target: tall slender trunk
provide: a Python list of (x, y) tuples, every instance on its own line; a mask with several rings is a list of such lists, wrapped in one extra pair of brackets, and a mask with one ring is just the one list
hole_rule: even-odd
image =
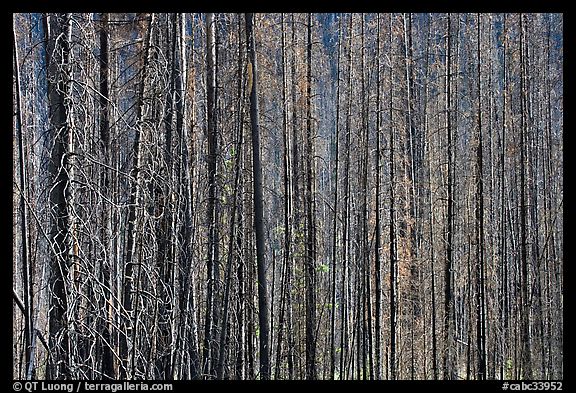
[[(389, 235), (390, 271), (389, 276), (389, 283), (390, 336), (390, 378), (393, 380), (397, 379), (396, 360), (396, 348), (397, 300), (396, 298), (397, 294), (396, 290), (397, 282), (397, 271), (396, 238), (394, 224), (395, 203), (394, 190), (394, 142), (393, 101), (394, 97), (393, 90), (393, 56), (391, 53), (391, 62), (389, 70), (390, 91), (389, 104), (389, 114), (390, 118), (389, 133), (390, 152), (389, 159), (390, 187), (389, 226), (390, 224)], [(390, 14), (389, 38), (391, 51), (393, 47), (393, 14)]]
[(16, 98), (15, 102), (16, 124), (16, 131), (18, 135), (18, 160), (20, 196), (19, 201), (19, 207), (21, 216), (20, 220), (21, 231), (20, 236), (22, 244), (22, 270), (24, 317), (24, 345), (26, 372), (26, 379), (31, 379), (34, 374), (33, 334), (34, 328), (33, 319), (34, 309), (32, 288), (33, 280), (30, 262), (30, 245), (28, 219), (28, 208), (26, 202), (28, 198), (28, 179), (25, 148), (26, 143), (25, 136), (23, 129), (23, 119), (21, 105), (20, 61), (16, 33), (14, 29), (13, 34), (14, 41), (13, 46), (14, 52), (13, 52), (15, 88)]
[(336, 350), (336, 298), (337, 276), (337, 232), (338, 210), (339, 151), (340, 99), (340, 72), (342, 45), (342, 15), (338, 19), (337, 79), (336, 82), (336, 103), (335, 126), (335, 155), (334, 178), (334, 216), (332, 226), (332, 272), (331, 283), (330, 334), (330, 379), (334, 380), (335, 374), (336, 358), (335, 354)]
[(381, 317), (382, 295), (381, 268), (381, 250), (382, 246), (381, 237), (381, 203), (380, 199), (381, 183), (381, 117), (381, 107), (380, 98), (381, 80), (380, 76), (381, 72), (381, 39), (381, 26), (380, 15), (377, 13), (376, 50), (376, 58), (377, 62), (376, 69), (377, 74), (376, 79), (376, 140), (375, 163), (376, 170), (375, 177), (375, 258), (375, 336), (375, 364), (376, 372), (375, 379), (380, 380), (382, 376), (381, 371), (381, 358), (382, 354), (381, 347)]
[(54, 141), (50, 171), (55, 181), (49, 196), (54, 218), (51, 236), (53, 251), (50, 282), (49, 341), (52, 361), (48, 364), (47, 376), (51, 379), (72, 378), (70, 340), (68, 318), (69, 293), (66, 287), (70, 268), (75, 263), (73, 206), (74, 200), (74, 188), (72, 182), (74, 178), (74, 137), (70, 115), (71, 105), (71, 63), (70, 48), (72, 23), (70, 14), (47, 14), (44, 18), (46, 44), (49, 117)]
[(361, 14), (361, 69), (362, 75), (361, 80), (362, 112), (361, 116), (362, 122), (363, 157), (362, 158), (362, 188), (364, 190), (362, 201), (362, 274), (363, 279), (362, 301), (363, 315), (362, 319), (363, 325), (363, 362), (366, 363), (364, 367), (364, 373), (368, 375), (369, 379), (374, 380), (373, 340), (372, 325), (372, 310), (371, 293), (372, 295), (371, 285), (372, 277), (370, 259), (369, 233), (368, 224), (368, 176), (369, 154), (368, 98), (368, 94), (366, 62), (366, 39), (365, 14)]
[[(435, 213), (432, 182), (432, 167), (433, 161), (431, 149), (432, 140), (429, 129), (427, 109), (428, 103), (429, 85), (426, 84), (424, 96), (424, 120), (423, 135), (428, 138), (428, 142), (424, 145), (428, 147), (428, 182), (429, 204), (430, 208), (429, 217), (430, 267), (431, 303), (431, 312), (432, 360), (432, 365), (433, 379), (437, 380), (439, 376), (438, 372), (437, 347), (437, 321), (436, 298), (436, 288), (435, 259), (435, 250), (434, 231)], [(428, 27), (426, 50), (426, 65), (425, 80), (428, 80), (429, 74), (429, 55), (432, 26), (432, 21), (430, 21)]]
[(258, 280), (258, 297), (260, 340), (260, 378), (264, 380), (270, 379), (269, 340), (269, 321), (267, 285), (265, 270), (265, 255), (263, 209), (262, 172), (260, 158), (259, 120), (257, 86), (257, 63), (253, 22), (254, 15), (250, 13), (245, 13), (248, 58), (250, 63), (248, 68), (252, 82), (250, 93), (250, 113), (252, 133), (252, 149), (253, 171), (254, 179), (253, 183), (254, 191), (254, 223), (256, 239), (256, 252)]
[(219, 257), (219, 249), (217, 215), (218, 208), (217, 195), (217, 162), (218, 146), (217, 123), (217, 97), (216, 64), (217, 60), (216, 31), (216, 21), (213, 13), (207, 13), (206, 17), (207, 31), (206, 51), (207, 71), (206, 85), (207, 89), (207, 124), (208, 146), (207, 164), (208, 178), (207, 224), (208, 228), (207, 283), (203, 362), (204, 362), (204, 373), (207, 378), (214, 374), (214, 366), (215, 328), (218, 322), (216, 317), (218, 304), (215, 300), (216, 288), (219, 277), (218, 271)]
[(291, 289), (290, 284), (292, 257), (292, 250), (291, 246), (292, 232), (291, 228), (292, 222), (292, 206), (290, 170), (290, 140), (288, 126), (288, 112), (287, 91), (288, 87), (287, 72), (285, 18), (283, 12), (281, 15), (281, 52), (282, 74), (282, 119), (283, 141), (283, 180), (284, 202), (284, 243), (283, 264), (281, 288), (282, 295), (281, 296), (280, 313), (278, 323), (278, 328), (275, 371), (275, 379), (280, 379), (282, 352), (285, 325), (287, 321), (286, 314), (291, 314), (287, 308), (291, 308), (291, 302), (288, 301)]
[[(177, 103), (177, 129), (180, 130), (182, 163), (181, 175), (184, 197), (184, 220), (181, 225), (179, 236), (182, 246), (182, 251), (179, 256), (180, 280), (182, 291), (180, 298), (180, 307), (181, 314), (177, 345), (180, 352), (181, 370), (174, 370), (176, 380), (178, 376), (182, 378), (199, 379), (201, 372), (200, 356), (198, 346), (198, 329), (196, 317), (196, 304), (194, 291), (195, 285), (192, 252), (192, 246), (194, 242), (194, 212), (193, 189), (193, 170), (191, 166), (193, 158), (193, 140), (189, 134), (189, 130), (194, 131), (193, 122), (188, 126), (188, 112), (193, 120), (194, 115), (194, 91), (191, 92), (190, 102), (188, 100), (187, 87), (188, 73), (186, 43), (186, 15), (181, 13), (179, 26), (180, 32), (180, 54), (179, 59), (181, 71), (177, 79), (177, 90), (181, 96)], [(193, 51), (189, 62), (193, 63)], [(184, 367), (185, 361), (188, 366)], [(190, 109), (188, 110), (188, 101)], [(193, 34), (191, 38), (193, 42)]]
[(519, 43), (520, 49), (520, 154), (520, 219), (521, 275), (521, 334), (522, 338), (521, 349), (522, 378), (528, 379), (532, 379), (532, 371), (529, 317), (530, 311), (530, 301), (528, 297), (529, 276), (528, 271), (527, 242), (527, 225), (526, 220), (527, 212), (525, 192), (526, 185), (525, 174), (525, 141), (526, 127), (525, 86), (524, 36), (523, 14), (519, 14), (520, 39)]
[(411, 354), (410, 367), (411, 377), (413, 380), (415, 371), (414, 344), (415, 326), (418, 303), (416, 294), (416, 280), (418, 268), (415, 263), (417, 256), (417, 245), (416, 228), (418, 224), (417, 212), (416, 175), (416, 165), (415, 146), (416, 142), (414, 120), (414, 107), (413, 97), (414, 95), (413, 76), (412, 23), (412, 14), (402, 14), (403, 21), (404, 43), (405, 76), (406, 82), (406, 133), (408, 140), (407, 153), (408, 151), (408, 158), (405, 162), (405, 171), (409, 183), (407, 193), (408, 204), (407, 215), (407, 220), (410, 224), (407, 225), (408, 249), (408, 257), (410, 262), (409, 271), (410, 271), (409, 286), (410, 293), (408, 295), (411, 301), (410, 336), (410, 350)]
[[(242, 241), (242, 233), (244, 233), (244, 224), (243, 209), (241, 208), (239, 213), (238, 222), (238, 228), (235, 233), (236, 246), (239, 254), (237, 260), (236, 272), (237, 284), (236, 318), (237, 320), (237, 342), (236, 346), (237, 350), (235, 358), (235, 378), (242, 380), (245, 378), (245, 372), (244, 351), (246, 335), (245, 323), (244, 319), (245, 315), (245, 298), (244, 294), (245, 288), (245, 266), (243, 258)], [(244, 45), (244, 39), (242, 35), (242, 29), (243, 21), (242, 14), (237, 13), (237, 50), (238, 56), (237, 71), (238, 75), (236, 88), (237, 92), (236, 103), (236, 116), (237, 126), (242, 129), (243, 135), (244, 119), (245, 81), (245, 72), (243, 63)], [(241, 178), (238, 186), (242, 192), (243, 190), (244, 181), (242, 173), (245, 165), (244, 144), (237, 152), (240, 156), (240, 174)], [(237, 203), (243, 203), (242, 198)]]
[(157, 379), (172, 379), (172, 372), (175, 345), (173, 341), (174, 297), (168, 288), (174, 288), (176, 283), (174, 279), (175, 253), (172, 245), (175, 244), (175, 218), (176, 205), (171, 196), (173, 185), (177, 184), (176, 180), (173, 140), (180, 141), (180, 138), (174, 138), (174, 131), (180, 133), (181, 129), (174, 130), (173, 123), (177, 119), (177, 127), (182, 127), (182, 122), (177, 113), (177, 107), (179, 98), (177, 86), (180, 72), (177, 55), (178, 37), (177, 13), (166, 15), (165, 23), (166, 45), (166, 53), (169, 60), (170, 80), (170, 88), (165, 95), (165, 114), (163, 119), (165, 128), (164, 167), (166, 181), (159, 190), (157, 197), (160, 202), (155, 203), (168, 207), (163, 209), (162, 216), (156, 229), (156, 240), (157, 246), (156, 267), (159, 273), (159, 289), (160, 299), (157, 306), (157, 317), (154, 328), (156, 333), (156, 352), (154, 374)]
[(447, 14), (446, 34), (445, 35), (446, 42), (445, 87), (445, 124), (447, 135), (447, 153), (448, 157), (447, 168), (447, 206), (446, 229), (446, 255), (444, 271), (444, 343), (445, 347), (444, 352), (444, 379), (453, 379), (456, 377), (455, 372), (455, 340), (453, 282), (453, 207), (454, 203), (453, 186), (453, 142), (451, 118), (452, 107), (451, 100), (451, 14)]
[(477, 236), (476, 242), (477, 248), (477, 305), (477, 334), (478, 368), (478, 379), (482, 380), (486, 379), (486, 348), (485, 325), (486, 327), (485, 314), (486, 310), (484, 296), (485, 288), (484, 245), (484, 214), (483, 171), (482, 121), (482, 109), (481, 100), (482, 96), (481, 73), (481, 24), (480, 14), (477, 14), (477, 71), (478, 75), (477, 80), (478, 101), (477, 106), (477, 129), (476, 166), (477, 172), (476, 177), (476, 214)]
[[(100, 102), (99, 125), (103, 151), (104, 161), (107, 165), (111, 165), (110, 154), (111, 147), (110, 142), (109, 101), (109, 33), (108, 14), (102, 13), (100, 17), (100, 24), (99, 39), (100, 43), (99, 66), (99, 84)], [(102, 329), (102, 369), (103, 377), (114, 379), (116, 375), (117, 364), (113, 352), (113, 346), (114, 312), (112, 307), (114, 303), (113, 288), (113, 272), (112, 261), (109, 257), (104, 259), (101, 271), (105, 294), (105, 299), (101, 306), (105, 313), (105, 318)], [(105, 206), (102, 210), (103, 234), (103, 240), (106, 253), (109, 255), (110, 245), (112, 234), (112, 212), (109, 206)], [(104, 170), (102, 174), (103, 193), (109, 198), (110, 192), (110, 176), (108, 171)]]
[[(296, 64), (297, 62), (296, 47), (297, 46), (295, 16), (293, 12), (291, 15), (291, 68), (290, 72), (291, 78), (291, 108), (292, 114), (291, 131), (292, 135), (291, 154), (292, 159), (291, 174), (292, 181), (291, 188), (293, 219), (292, 227), (294, 228), (293, 233), (299, 233), (301, 222), (301, 214), (299, 184), (299, 175), (300, 171), (299, 166), (298, 141), (298, 125), (296, 111), (297, 106), (296, 91)], [(294, 370), (296, 344), (293, 329), (292, 296), (292, 291), (288, 291), (287, 303), (288, 319), (288, 376), (291, 380), (294, 375)], [(289, 288), (295, 278), (294, 269), (288, 274)], [(290, 264), (291, 268), (296, 262), (295, 255)], [(300, 247), (300, 243), (298, 240), (293, 247)]]
[[(507, 103), (507, 72), (506, 68), (507, 50), (507, 40), (505, 36), (503, 43), (503, 52), (502, 61), (503, 75), (502, 108), (502, 129), (500, 159), (500, 259), (500, 263), (502, 267), (501, 288), (502, 297), (501, 302), (502, 313), (501, 318), (502, 324), (501, 328), (503, 332), (502, 349), (503, 355), (501, 369), (501, 378), (507, 378), (507, 364), (509, 357), (509, 334), (510, 330), (509, 315), (509, 303), (508, 292), (509, 282), (508, 269), (507, 246), (505, 196), (506, 185), (505, 172), (506, 133), (507, 121), (506, 111)], [(503, 34), (506, 34), (506, 14), (504, 14), (503, 21)]]
[(306, 107), (307, 111), (306, 126), (306, 152), (308, 157), (306, 191), (307, 218), (306, 265), (306, 272), (305, 276), (306, 286), (306, 378), (312, 380), (317, 379), (316, 356), (316, 280), (315, 276), (316, 262), (315, 206), (314, 185), (314, 139), (312, 128), (311, 100), (312, 90), (312, 18), (310, 12), (307, 19), (307, 80)]
[(344, 246), (342, 261), (341, 292), (342, 297), (340, 318), (341, 322), (341, 337), (340, 368), (340, 379), (347, 379), (347, 372), (346, 355), (348, 351), (348, 304), (349, 298), (347, 295), (348, 259), (350, 244), (349, 224), (350, 218), (350, 206), (349, 202), (350, 196), (350, 161), (351, 129), (350, 131), (352, 96), (351, 92), (352, 86), (352, 38), (353, 16), (351, 13), (349, 18), (348, 39), (349, 49), (348, 56), (347, 97), (346, 128), (346, 142), (345, 146), (346, 156), (344, 172), (344, 192), (343, 207), (344, 205), (342, 232), (342, 242)]
[(143, 70), (139, 90), (137, 109), (137, 120), (133, 148), (133, 159), (131, 173), (131, 181), (129, 204), (125, 262), (124, 266), (122, 304), (125, 311), (122, 324), (124, 334), (120, 334), (120, 358), (122, 362), (120, 373), (121, 379), (132, 379), (134, 375), (135, 342), (137, 327), (134, 322), (138, 314), (134, 312), (134, 291), (134, 283), (139, 286), (139, 278), (134, 276), (134, 265), (138, 266), (137, 276), (141, 275), (140, 263), (134, 261), (137, 248), (138, 220), (141, 188), (140, 184), (142, 159), (141, 143), (145, 117), (144, 102), (148, 69), (150, 58), (150, 51), (155, 15), (151, 14), (144, 41)]

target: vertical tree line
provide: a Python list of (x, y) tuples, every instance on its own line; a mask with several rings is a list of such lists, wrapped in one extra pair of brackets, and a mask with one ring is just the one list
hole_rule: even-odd
[(13, 15), (13, 377), (19, 379), (563, 379), (563, 37), (561, 14), (392, 14), (67, 13)]

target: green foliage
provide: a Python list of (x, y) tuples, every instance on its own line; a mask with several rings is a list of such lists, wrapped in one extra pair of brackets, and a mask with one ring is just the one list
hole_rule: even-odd
[(510, 358), (506, 360), (506, 365), (505, 378), (508, 379), (513, 379), (513, 365), (512, 358), (511, 360)]
[(233, 160), (231, 159), (225, 159), (224, 162), (225, 167), (228, 171), (232, 170), (233, 166)]
[(294, 234), (296, 241), (303, 241), (304, 237), (304, 232), (302, 231), (295, 231)]

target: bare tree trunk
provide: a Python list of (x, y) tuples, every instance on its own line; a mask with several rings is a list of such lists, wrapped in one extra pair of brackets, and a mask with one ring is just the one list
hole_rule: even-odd
[[(110, 139), (109, 102), (109, 18), (108, 14), (102, 12), (100, 20), (99, 42), (100, 40), (99, 69), (100, 117), (99, 119), (100, 135), (102, 143), (104, 160), (107, 165), (111, 164), (110, 156), (111, 152)], [(117, 368), (116, 359), (113, 353), (113, 346), (114, 312), (112, 306), (114, 301), (113, 296), (113, 271), (112, 260), (109, 256), (103, 259), (103, 265), (101, 271), (105, 294), (103, 303), (101, 305), (106, 317), (102, 324), (102, 368), (103, 378), (115, 379)], [(104, 206), (102, 210), (102, 221), (104, 225), (102, 232), (106, 255), (110, 255), (112, 232), (112, 212), (110, 206)], [(109, 198), (111, 188), (109, 171), (104, 170), (102, 174), (103, 193)]]
[(264, 380), (270, 379), (269, 342), (269, 322), (267, 284), (266, 278), (263, 209), (262, 173), (260, 157), (259, 121), (258, 106), (257, 83), (257, 63), (253, 23), (254, 14), (249, 13), (245, 13), (247, 44), (249, 62), (248, 71), (252, 82), (250, 92), (250, 113), (252, 132), (252, 149), (253, 169), (254, 179), (253, 183), (254, 191), (254, 223), (256, 238), (256, 253), (258, 276), (258, 295), (260, 339), (260, 378)]
[[(244, 222), (241, 208), (238, 221), (238, 231), (236, 235), (236, 245), (239, 251), (236, 271), (237, 281), (237, 307), (236, 311), (237, 319), (237, 330), (238, 334), (237, 353), (235, 361), (235, 373), (237, 378), (242, 380), (245, 376), (244, 348), (245, 344), (245, 325), (244, 321), (245, 311), (245, 305), (244, 294), (245, 288), (243, 252), (242, 247), (242, 237), (241, 235), (244, 231)], [(237, 116), (238, 127), (242, 127), (242, 133), (244, 128), (243, 104), (245, 99), (244, 80), (243, 76), (245, 72), (243, 65), (243, 46), (244, 40), (242, 37), (242, 16), (239, 12), (237, 15), (237, 36), (238, 58), (237, 70), (238, 74), (237, 87)], [(240, 150), (238, 150), (238, 154), (244, 158), (244, 147)], [(240, 166), (242, 172), (244, 169), (244, 159)], [(242, 185), (245, 180), (242, 178)], [(240, 203), (243, 203), (241, 198)], [(244, 188), (240, 185), (241, 189)]]
[(349, 20), (348, 35), (349, 50), (348, 55), (347, 98), (346, 121), (346, 142), (345, 146), (346, 156), (344, 172), (344, 208), (343, 217), (342, 240), (344, 246), (342, 267), (341, 290), (342, 297), (340, 318), (341, 320), (341, 332), (340, 373), (340, 379), (347, 379), (348, 375), (348, 370), (346, 357), (349, 351), (348, 346), (349, 340), (348, 323), (349, 313), (348, 308), (349, 296), (347, 296), (347, 290), (349, 283), (349, 272), (348, 261), (350, 246), (350, 157), (351, 135), (351, 116), (352, 96), (351, 92), (352, 80), (352, 40), (353, 14), (350, 14)]
[(311, 13), (309, 13), (307, 23), (307, 92), (306, 96), (307, 104), (307, 115), (306, 126), (307, 130), (306, 141), (306, 152), (308, 157), (306, 198), (307, 200), (307, 220), (306, 269), (305, 279), (306, 283), (306, 378), (310, 380), (317, 380), (316, 355), (316, 280), (315, 276), (316, 262), (316, 244), (315, 211), (314, 180), (314, 144), (312, 130), (311, 104), (312, 84), (312, 78), (311, 74), (312, 64), (312, 20)]
[[(389, 218), (390, 223), (389, 236), (390, 269), (389, 278), (390, 329), (390, 378), (393, 380), (397, 379), (396, 355), (396, 351), (397, 299), (397, 254), (396, 247), (395, 222), (394, 217), (395, 213), (394, 180), (394, 135), (393, 110), (393, 100), (394, 96), (392, 87), (393, 85), (393, 61), (391, 60), (389, 71), (390, 88), (389, 107), (389, 115), (391, 120), (389, 128), (389, 135), (390, 151), (389, 162), (390, 184), (390, 195)], [(391, 49), (393, 46), (393, 14), (390, 14), (389, 39)]]
[(214, 342), (215, 328), (218, 322), (216, 317), (218, 305), (215, 300), (216, 294), (215, 290), (218, 279), (219, 249), (217, 215), (217, 165), (218, 139), (216, 126), (217, 122), (216, 115), (217, 104), (216, 59), (217, 54), (216, 39), (216, 23), (213, 12), (206, 15), (207, 33), (206, 55), (207, 59), (207, 124), (208, 146), (207, 164), (208, 174), (208, 202), (207, 209), (208, 241), (207, 271), (208, 277), (207, 286), (204, 343), (204, 349), (203, 356), (205, 377), (210, 377), (214, 371)]
[(290, 173), (290, 140), (288, 127), (287, 92), (288, 88), (287, 75), (285, 24), (285, 18), (283, 12), (281, 15), (281, 52), (282, 74), (282, 109), (283, 151), (283, 177), (284, 199), (284, 243), (283, 266), (281, 289), (281, 300), (278, 327), (275, 374), (275, 379), (280, 379), (284, 326), (286, 323), (286, 314), (290, 314), (291, 302), (289, 302), (291, 289), (290, 284), (290, 279), (292, 272), (292, 250), (291, 246), (292, 232), (291, 228), (292, 222), (292, 202), (290, 182), (291, 182)]
[(377, 76), (376, 95), (376, 138), (375, 165), (376, 169), (375, 194), (375, 286), (376, 284), (375, 293), (375, 361), (376, 373), (375, 377), (378, 381), (382, 378), (381, 359), (382, 354), (381, 347), (381, 340), (382, 336), (381, 329), (382, 284), (381, 279), (381, 250), (382, 246), (381, 215), (381, 204), (380, 200), (381, 184), (381, 107), (380, 98), (381, 80), (380, 76), (381, 72), (381, 42), (381, 27), (380, 15), (377, 13), (376, 50), (376, 58), (377, 62), (376, 69)]
[(480, 14), (477, 14), (477, 55), (478, 59), (477, 70), (478, 74), (477, 81), (478, 98), (477, 119), (477, 145), (476, 149), (477, 167), (476, 213), (477, 237), (476, 241), (478, 262), (477, 263), (477, 338), (478, 364), (478, 379), (482, 380), (486, 379), (486, 345), (485, 328), (486, 324), (485, 320), (486, 316), (485, 300), (484, 295), (485, 289), (484, 244), (484, 212), (483, 171), (483, 156), (482, 133), (482, 109), (481, 100), (482, 96), (481, 81), (481, 25)]
[(526, 114), (525, 99), (525, 73), (524, 50), (524, 35), (523, 14), (519, 14), (520, 38), (519, 44), (520, 48), (520, 112), (520, 186), (520, 205), (521, 267), (521, 327), (522, 345), (521, 350), (522, 378), (527, 379), (533, 379), (532, 371), (529, 318), (530, 310), (530, 301), (528, 297), (528, 288), (529, 284), (527, 250), (527, 227), (526, 218), (527, 212), (525, 199), (525, 143), (526, 123), (525, 118)]
[(445, 94), (446, 106), (445, 110), (448, 153), (447, 174), (447, 199), (446, 246), (446, 255), (444, 273), (444, 343), (445, 347), (444, 352), (444, 379), (453, 379), (456, 377), (455, 370), (455, 340), (453, 284), (453, 207), (454, 203), (453, 184), (453, 147), (451, 117), (452, 106), (451, 99), (451, 15), (447, 13), (446, 37), (446, 71)]
[(23, 130), (20, 72), (20, 61), (16, 33), (14, 29), (13, 34), (14, 41), (13, 46), (14, 51), (13, 54), (16, 101), (15, 99), (16, 126), (16, 131), (18, 134), (18, 147), (19, 183), (20, 191), (19, 206), (21, 217), (21, 231), (20, 236), (22, 244), (22, 269), (24, 317), (25, 355), (26, 379), (31, 379), (34, 374), (33, 331), (35, 330), (33, 320), (34, 309), (32, 289), (33, 279), (30, 264), (30, 245), (28, 215), (28, 208), (26, 202), (28, 198), (28, 175), (26, 166), (25, 139), (25, 134)]
[(372, 275), (371, 271), (368, 220), (368, 176), (369, 154), (369, 135), (367, 95), (366, 46), (365, 14), (361, 14), (361, 70), (362, 74), (361, 89), (362, 102), (361, 109), (361, 121), (363, 148), (363, 155), (361, 160), (362, 172), (362, 178), (361, 182), (363, 191), (361, 219), (362, 221), (362, 238), (361, 242), (362, 246), (362, 315), (363, 330), (362, 345), (364, 369), (364, 379), (374, 379), (373, 343), (372, 322), (371, 285)]
[[(429, 218), (430, 265), (431, 315), (432, 365), (433, 379), (437, 380), (439, 376), (438, 372), (437, 347), (437, 321), (436, 298), (436, 289), (435, 260), (435, 251), (434, 230), (435, 214), (432, 179), (432, 169), (433, 161), (431, 148), (432, 140), (428, 119), (428, 115), (427, 110), (428, 104), (429, 84), (426, 84), (424, 100), (424, 119), (423, 136), (429, 140), (425, 144), (428, 148), (428, 182), (429, 204), (430, 207)], [(426, 50), (426, 66), (425, 79), (428, 80), (429, 74), (429, 56), (432, 25), (431, 20), (428, 27)]]
[(342, 43), (342, 16), (340, 16), (338, 23), (338, 33), (339, 37), (338, 44), (336, 93), (335, 138), (335, 157), (334, 180), (334, 217), (332, 225), (332, 262), (331, 303), (330, 316), (331, 320), (330, 331), (330, 379), (334, 381), (335, 372), (336, 354), (335, 356), (336, 346), (336, 298), (337, 276), (337, 234), (338, 206), (339, 152), (339, 141), (340, 135), (339, 131), (340, 105), (340, 74)]
[(130, 189), (126, 251), (127, 250), (124, 269), (122, 302), (125, 312), (122, 323), (123, 327), (120, 337), (120, 356), (122, 363), (120, 374), (121, 379), (132, 379), (134, 375), (135, 342), (137, 327), (135, 323), (138, 314), (134, 312), (134, 292), (133, 287), (135, 281), (138, 288), (139, 283), (138, 277), (134, 278), (134, 265), (138, 265), (138, 276), (141, 271), (140, 264), (134, 261), (137, 247), (138, 208), (141, 202), (140, 200), (141, 188), (140, 184), (142, 159), (141, 146), (145, 116), (144, 101), (148, 66), (150, 61), (150, 50), (155, 14), (150, 14), (149, 21), (144, 42), (144, 58), (138, 99), (137, 122), (135, 129), (131, 175), (132, 183)]
[[(503, 41), (503, 86), (502, 99), (503, 103), (502, 108), (502, 129), (500, 159), (501, 170), (500, 173), (500, 249), (500, 261), (502, 274), (501, 281), (501, 303), (502, 313), (501, 318), (502, 324), (501, 328), (503, 333), (502, 346), (503, 357), (501, 360), (501, 378), (505, 378), (507, 373), (507, 363), (509, 356), (509, 335), (510, 331), (509, 314), (509, 307), (510, 307), (508, 294), (509, 282), (508, 268), (507, 245), (505, 197), (506, 193), (505, 164), (506, 136), (507, 118), (506, 114), (507, 102), (507, 88), (508, 84), (507, 77), (506, 61), (507, 57), (507, 41), (505, 37)], [(503, 30), (506, 34), (506, 14), (504, 14), (503, 21)]]
[[(406, 135), (407, 139), (405, 167), (406, 178), (408, 182), (406, 186), (407, 208), (405, 212), (406, 222), (406, 234), (408, 247), (407, 251), (410, 262), (409, 269), (410, 273), (408, 286), (409, 290), (407, 295), (410, 300), (410, 362), (410, 378), (415, 379), (415, 360), (414, 341), (417, 319), (418, 299), (416, 293), (417, 284), (416, 279), (418, 275), (418, 267), (416, 263), (418, 250), (417, 243), (417, 231), (419, 223), (418, 216), (417, 191), (417, 174), (416, 169), (417, 157), (415, 148), (416, 142), (416, 134), (414, 100), (413, 50), (412, 45), (412, 13), (402, 13), (404, 40), (404, 60), (406, 91)], [(402, 236), (402, 226), (399, 234)]]
[(70, 353), (69, 319), (68, 314), (69, 294), (66, 287), (69, 280), (69, 267), (73, 265), (75, 256), (74, 237), (74, 188), (72, 184), (74, 173), (73, 169), (74, 139), (70, 115), (71, 99), (70, 95), (71, 83), (70, 46), (72, 26), (70, 14), (47, 14), (44, 20), (46, 44), (49, 116), (55, 144), (53, 149), (50, 172), (54, 178), (54, 185), (50, 193), (50, 203), (55, 214), (52, 235), (52, 247), (54, 254), (52, 259), (50, 284), (49, 341), (53, 361), (48, 364), (47, 376), (52, 379), (72, 378), (73, 371), (71, 370)]
[[(187, 62), (185, 33), (186, 29), (186, 21), (185, 14), (179, 14), (179, 74), (176, 79), (176, 91), (179, 98), (176, 102), (177, 129), (180, 134), (182, 163), (180, 177), (182, 181), (184, 197), (184, 220), (179, 232), (179, 236), (183, 249), (179, 256), (180, 276), (181, 289), (180, 304), (179, 308), (181, 313), (177, 339), (177, 348), (180, 354), (177, 359), (181, 364), (173, 370), (175, 379), (179, 376), (184, 379), (185, 370), (183, 365), (186, 354), (190, 357), (190, 363), (189, 379), (200, 379), (201, 369), (198, 346), (198, 338), (196, 318), (196, 305), (194, 291), (194, 276), (192, 262), (192, 250), (194, 231), (193, 224), (193, 198), (190, 162), (193, 156), (188, 148), (189, 135), (187, 123), (188, 117), (186, 87), (188, 71)], [(194, 95), (190, 106), (193, 108)]]
[[(293, 218), (292, 222), (293, 234), (297, 231), (301, 223), (300, 210), (298, 205), (299, 197), (298, 179), (299, 167), (298, 149), (296, 105), (296, 36), (295, 15), (291, 12), (291, 44), (292, 48), (291, 55), (291, 103), (292, 119), (291, 130), (292, 134), (291, 143), (291, 154), (292, 158), (291, 165), (291, 203)], [(288, 291), (287, 303), (288, 319), (288, 378), (293, 380), (294, 374), (295, 353), (296, 347), (293, 323), (294, 325), (292, 295), (292, 291)], [(290, 272), (288, 272), (288, 287), (290, 288), (295, 279), (294, 267), (296, 258), (294, 256), (290, 262)]]

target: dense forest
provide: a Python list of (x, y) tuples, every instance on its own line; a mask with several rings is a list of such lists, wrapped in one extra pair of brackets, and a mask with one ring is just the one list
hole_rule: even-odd
[(389, 14), (61, 13), (13, 13), (13, 261), (13, 377), (17, 379), (377, 379), (563, 379), (563, 14)]

